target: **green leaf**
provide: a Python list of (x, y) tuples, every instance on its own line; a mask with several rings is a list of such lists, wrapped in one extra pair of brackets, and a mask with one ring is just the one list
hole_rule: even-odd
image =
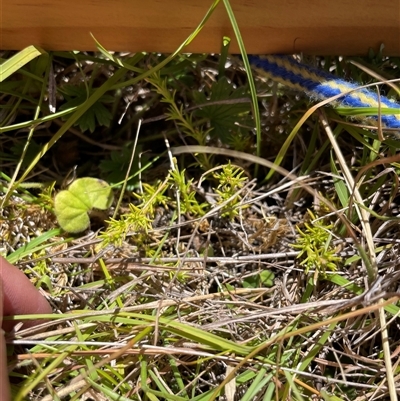
[(196, 110), (195, 115), (202, 118), (206, 118), (210, 121), (210, 125), (214, 128), (211, 134), (225, 142), (228, 136), (233, 134), (236, 135), (238, 131), (243, 134), (246, 130), (239, 128), (242, 126), (251, 126), (253, 123), (250, 114), (251, 107), (250, 102), (235, 102), (236, 99), (249, 98), (247, 87), (234, 88), (236, 87), (228, 81), (226, 77), (223, 77), (213, 84), (209, 91), (206, 88), (204, 92), (193, 91), (193, 94), (196, 104), (202, 105), (201, 109)]
[(270, 287), (273, 286), (273, 282), (275, 277), (274, 273), (269, 270), (265, 270), (261, 272), (259, 273), (261, 274), (254, 275), (247, 277), (243, 280), (243, 288), (259, 288), (262, 286), (266, 287)]
[[(133, 143), (127, 142), (121, 150), (112, 151), (110, 155), (110, 159), (103, 159), (99, 165), (100, 170), (103, 174), (103, 177), (111, 184), (115, 184), (123, 182), (126, 176), (132, 153), (132, 149)], [(141, 145), (137, 146), (131, 169), (129, 174), (134, 174), (130, 172), (139, 172), (139, 156), (142, 150)], [(132, 190), (135, 184), (137, 184), (138, 180), (137, 176), (129, 178), (127, 185), (127, 190)], [(149, 157), (145, 154), (142, 154), (140, 161), (142, 166), (145, 166), (148, 162)]]
[(274, 283), (275, 275), (272, 271), (268, 270), (263, 270), (260, 274), (260, 280), (263, 286), (268, 287), (272, 287)]
[(42, 54), (47, 54), (44, 50), (38, 47), (34, 46), (29, 46), (22, 50), (6, 61), (0, 65), (0, 83), (19, 69), (24, 66), (32, 60)]
[[(109, 127), (112, 118), (112, 113), (103, 105), (106, 103), (112, 103), (114, 99), (111, 95), (104, 95), (98, 99), (75, 123), (74, 126), (79, 126), (83, 133), (88, 130), (93, 133), (97, 125)], [(91, 95), (96, 89), (92, 89), (89, 94), (84, 86), (76, 87), (69, 85), (65, 85), (59, 90), (64, 96), (67, 101), (58, 109), (63, 110), (69, 110), (84, 104), (90, 94)]]
[(113, 200), (113, 195), (111, 187), (104, 181), (95, 178), (88, 177), (75, 180), (69, 187), (68, 190), (63, 190), (56, 195), (54, 205), (54, 211), (61, 228), (70, 233), (78, 233), (83, 231), (89, 226), (90, 222), (88, 213), (93, 209), (105, 210), (109, 208)]
[(51, 295), (54, 295), (54, 290), (51, 279), (46, 273), (45, 275), (41, 276), (36, 285), (37, 288), (41, 287), (42, 284), (45, 284), (49, 290)]
[(97, 102), (77, 121), (76, 125), (80, 125), (79, 126), (83, 132), (88, 130), (92, 133), (94, 132), (97, 126), (102, 126), (109, 127), (112, 117), (111, 112), (101, 103)]

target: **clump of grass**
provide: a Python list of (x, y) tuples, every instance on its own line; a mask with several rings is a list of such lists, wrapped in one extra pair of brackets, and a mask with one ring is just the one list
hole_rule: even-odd
[[(15, 349), (15, 359), (10, 361), (14, 400), (39, 399), (198, 400), (309, 399), (314, 396), (327, 400), (375, 399), (393, 396), (398, 369), (389, 362), (399, 340), (395, 317), (399, 311), (396, 294), (400, 278), (395, 269), (398, 262), (398, 185), (397, 137), (357, 125), (330, 108), (318, 115), (309, 99), (254, 75), (254, 86), (245, 84), (247, 75), (234, 57), (229, 68), (215, 56), (112, 55), (99, 45), (99, 54), (62, 52), (50, 56), (40, 49), (27, 49), (32, 59), (22, 70), (12, 70), (2, 83), (4, 105), (0, 131), (0, 170), (2, 254), (18, 265), (47, 296), (56, 313), (35, 330), (21, 330), (7, 341)], [(122, 203), (114, 202), (101, 221), (92, 220), (90, 228), (81, 234), (70, 235), (59, 228), (53, 213), (53, 199), (73, 171), (77, 178), (92, 177), (109, 180)], [(370, 77), (341, 58), (312, 58), (313, 64), (324, 64), (362, 83)], [(362, 63), (371, 63), (385, 75), (398, 70), (397, 60), (375, 55)], [(55, 72), (56, 113), (49, 113), (50, 99), (43, 73), (49, 78), (51, 63)], [(132, 130), (141, 118), (142, 122), (136, 153), (132, 156)], [(192, 156), (174, 151), (175, 146), (202, 145)], [(257, 88), (259, 113), (253, 116), (250, 100)], [(255, 168), (253, 152), (267, 161)], [(122, 194), (120, 176), (131, 180)], [(253, 126), (265, 127), (262, 137), (253, 133)], [(131, 159), (135, 169), (127, 172)], [(10, 61), (14, 54), (3, 54)]]

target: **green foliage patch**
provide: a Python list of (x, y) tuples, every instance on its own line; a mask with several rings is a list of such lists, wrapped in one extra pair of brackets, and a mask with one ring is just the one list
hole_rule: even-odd
[[(195, 32), (172, 55), (111, 53), (97, 42), (99, 53), (71, 52), (46, 53), (31, 47), (19, 53), (3, 52), (0, 115), (0, 253), (21, 268), (58, 311), (48, 318), (44, 332), (18, 331), (15, 337), (7, 336), (11, 352), (28, 343), (30, 352), (9, 365), (15, 400), (81, 399), (212, 401), (221, 398), (247, 400), (355, 399), (392, 398), (400, 370), (393, 361), (399, 339), (395, 317), (400, 313), (396, 294), (400, 280), (395, 268), (398, 264), (399, 142), (397, 134), (355, 125), (339, 110), (326, 109), (278, 84), (272, 84), (249, 69), (244, 42), (228, 0), (223, 2), (240, 48), (242, 59), (229, 55), (230, 38), (221, 38), (221, 56), (183, 54), (220, 2), (215, 1)], [(303, 57), (304, 61), (360, 83), (373, 79), (346, 57)], [(380, 52), (357, 61), (391, 79), (398, 73), (399, 60), (385, 56)], [(90, 218), (99, 213), (106, 224), (99, 229)], [(78, 177), (64, 190), (64, 183), (71, 174)], [(352, 115), (372, 112), (353, 108)], [(396, 97), (396, 89), (383, 88)]]
[(83, 231), (89, 226), (90, 222), (89, 213), (92, 209), (105, 210), (109, 208), (113, 201), (113, 193), (111, 188), (106, 182), (95, 178), (87, 177), (75, 180), (67, 189), (59, 192), (56, 196), (54, 202), (54, 211), (61, 228), (70, 233), (78, 233)]

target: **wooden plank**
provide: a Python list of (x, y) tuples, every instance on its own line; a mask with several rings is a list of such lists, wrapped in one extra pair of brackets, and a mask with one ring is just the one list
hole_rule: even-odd
[[(4, 0), (0, 0), (0, 50), (21, 49), (32, 44), (38, 45), (48, 50), (95, 50), (95, 44), (90, 36), (90, 32), (109, 50), (134, 52), (141, 51), (172, 52), (178, 47), (200, 21), (213, 0)], [(249, 53), (283, 53), (304, 52), (310, 54), (329, 54), (365, 55), (370, 47), (377, 51), (382, 42), (385, 46), (385, 55), (400, 55), (400, 0), (330, 0), (230, 0)], [(187, 52), (219, 52), (223, 35), (234, 37), (224, 6), (221, 1), (206, 27), (188, 48)], [(237, 43), (233, 40), (230, 52), (238, 52)]]

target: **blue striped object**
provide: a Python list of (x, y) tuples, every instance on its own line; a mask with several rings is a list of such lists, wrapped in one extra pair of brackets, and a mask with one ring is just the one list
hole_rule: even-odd
[[(249, 61), (255, 68), (261, 70), (268, 78), (300, 91), (304, 91), (319, 100), (324, 100), (340, 94), (344, 94), (336, 101), (336, 106), (343, 107), (361, 107), (388, 108), (399, 109), (398, 113), (391, 115), (383, 115), (379, 116), (384, 126), (390, 128), (400, 129), (400, 104), (383, 96), (378, 97), (376, 93), (365, 88), (359, 89), (358, 85), (346, 81), (324, 71), (305, 65), (298, 63), (293, 57), (277, 55), (270, 55), (266, 56), (249, 56)], [(377, 122), (378, 115), (367, 117)]]

